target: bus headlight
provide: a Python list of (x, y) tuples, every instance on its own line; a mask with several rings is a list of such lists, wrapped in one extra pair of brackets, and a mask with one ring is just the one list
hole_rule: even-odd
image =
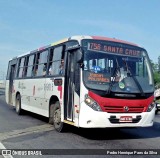
[(86, 104), (94, 110), (97, 111), (102, 111), (100, 107), (96, 101), (95, 101), (86, 94), (85, 96), (85, 100), (84, 100)]
[(155, 103), (151, 103), (148, 107), (147, 112), (149, 112), (155, 107)]

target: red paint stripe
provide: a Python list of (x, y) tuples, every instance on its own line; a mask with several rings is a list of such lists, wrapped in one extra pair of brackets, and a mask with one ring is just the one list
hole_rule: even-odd
[(113, 38), (104, 37), (96, 36), (91, 36), (92, 38), (98, 40), (102, 40), (114, 42), (127, 44), (135, 46), (139, 46), (137, 44), (125, 41)]
[[(116, 107), (117, 109), (125, 106), (131, 107), (133, 109), (134, 106), (136, 111), (139, 107), (139, 110), (140, 111), (142, 112), (142, 109), (140, 109), (140, 108), (144, 108), (143, 109), (143, 113), (144, 112), (147, 110), (149, 105), (153, 102), (154, 96), (152, 96), (146, 99), (124, 99), (108, 98), (102, 97), (90, 91), (89, 92), (89, 96), (92, 98), (99, 104), (103, 111), (106, 111), (106, 107), (111, 107), (109, 108), (114, 107), (112, 108)], [(121, 112), (121, 110), (118, 111)]]
[(60, 91), (60, 99), (62, 99), (62, 86), (58, 86), (57, 90), (58, 88), (58, 91)]
[(34, 84), (33, 91), (33, 97), (35, 94), (35, 86)]

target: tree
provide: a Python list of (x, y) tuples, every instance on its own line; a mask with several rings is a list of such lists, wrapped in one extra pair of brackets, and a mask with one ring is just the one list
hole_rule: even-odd
[(151, 59), (151, 63), (153, 71), (154, 80), (155, 86), (156, 88), (160, 88), (160, 55), (158, 58), (158, 63), (154, 63)]
[(153, 76), (154, 74), (154, 81), (155, 85), (157, 88), (160, 87), (160, 73), (158, 72), (154, 72)]
[(160, 74), (160, 55), (158, 58), (158, 70)]

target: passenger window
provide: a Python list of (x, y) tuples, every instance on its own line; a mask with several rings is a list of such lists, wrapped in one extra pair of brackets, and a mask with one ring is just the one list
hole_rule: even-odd
[(63, 46), (58, 46), (60, 47), (56, 47), (53, 51), (53, 48), (50, 53), (50, 57), (49, 60), (50, 58), (49, 65), (49, 75), (59, 75), (63, 74), (64, 67), (63, 69), (64, 63), (64, 59), (63, 59), (64, 57), (62, 53), (63, 51)]
[(44, 51), (40, 53), (36, 54), (38, 55), (37, 58), (35, 76), (45, 76), (47, 71), (47, 64), (48, 54), (48, 50)]
[(21, 58), (19, 61), (18, 75), (18, 78), (22, 78), (24, 75), (24, 64), (25, 58)]
[(29, 58), (27, 70), (27, 75), (25, 76), (29, 77), (33, 76), (34, 72), (34, 65), (35, 59), (35, 55), (31, 55), (30, 57), (29, 55)]
[(23, 73), (23, 77), (26, 77), (27, 73), (27, 70), (28, 66), (27, 68), (28, 64), (29, 57), (27, 56), (25, 59), (23, 71), (25, 71)]

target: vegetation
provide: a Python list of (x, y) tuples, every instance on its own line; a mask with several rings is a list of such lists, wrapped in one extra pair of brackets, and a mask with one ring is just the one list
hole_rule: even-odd
[[(159, 89), (160, 87), (160, 57), (159, 55), (158, 62), (159, 63), (154, 63), (152, 60), (151, 62), (153, 70), (154, 80), (155, 85), (155, 89)], [(156, 99), (156, 103), (159, 103), (160, 105), (160, 96), (156, 98), (154, 99)]]
[[(154, 80), (156, 90), (158, 88), (160, 88), (160, 60), (158, 63), (154, 63), (152, 60), (151, 62), (153, 70)], [(158, 58), (159, 60), (160, 58), (160, 57)]]
[(158, 72), (154, 72), (154, 79), (155, 87), (160, 88), (160, 73)]

